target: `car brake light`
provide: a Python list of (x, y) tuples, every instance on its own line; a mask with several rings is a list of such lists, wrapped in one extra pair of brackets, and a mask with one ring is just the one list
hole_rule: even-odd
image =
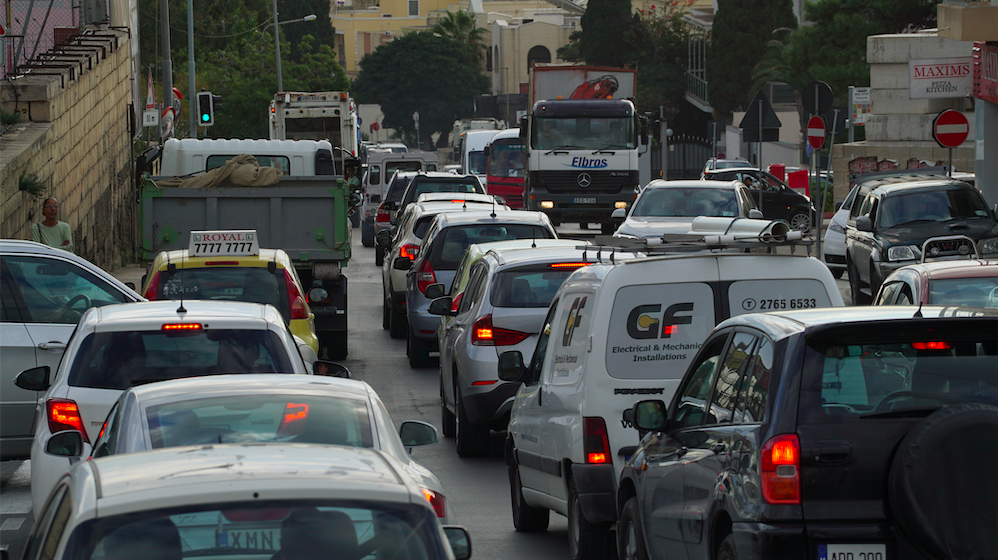
[(149, 283), (148, 287), (143, 295), (147, 300), (153, 301), (157, 299), (158, 292), (161, 272), (156, 272), (153, 276)]
[(953, 347), (949, 342), (939, 341), (931, 341), (927, 342), (913, 342), (912, 347), (916, 350), (949, 350)]
[(389, 203), (385, 202), (379, 206), (377, 211), (376, 218), (377, 222), (385, 223), (390, 222), (391, 218), (390, 212), (386, 205)]
[(488, 314), (478, 319), (473, 325), (471, 334), (472, 336), (472, 344), (479, 346), (506, 346), (518, 344), (531, 335), (528, 333), (507, 329), (494, 327), (492, 323), (492, 315)]
[(422, 488), (422, 493), (431, 504), (438, 518), (442, 518), (446, 516), (445, 497), (441, 494), (426, 488)]
[(46, 401), (47, 415), (50, 432), (54, 434), (70, 430), (75, 430), (81, 433), (84, 440), (89, 444), (89, 439), (84, 427), (77, 403), (73, 400), (52, 398)]
[(610, 452), (607, 432), (605, 421), (600, 417), (587, 417), (583, 419), (583, 434), (584, 452), (587, 463), (594, 464), (601, 464), (610, 463)]
[(420, 247), (417, 245), (411, 244), (401, 245), (399, 252), (399, 256), (402, 258), (409, 258), (414, 261), (418, 256)]
[(289, 302), (291, 320), (308, 319), (308, 312), (306, 311), (304, 299), (288, 270), (284, 268), (284, 273), (286, 286)]
[(430, 285), (436, 283), (434, 271), (432, 266), (428, 260), (423, 260), (416, 274), (417, 287), (420, 292), (425, 295), (426, 288)]
[(206, 261), (205, 264), (207, 266), (238, 266), (240, 261)]
[(249, 508), (245, 509), (240, 509), (220, 510), (226, 520), (233, 522), (277, 521), (286, 518), (291, 512), (291, 508)]
[(179, 324), (163, 324), (160, 330), (169, 331), (187, 331), (200, 330), (203, 328), (201, 324), (193, 323), (181, 323)]
[(762, 487), (762, 493), (766, 502), (772, 504), (801, 504), (800, 477), (800, 460), (801, 456), (799, 440), (796, 434), (784, 434), (772, 438), (766, 442), (762, 448), (762, 463), (761, 467)]
[(582, 267), (587, 266), (592, 263), (580, 262), (566, 262), (564, 263), (553, 263), (549, 264), (549, 268), (578, 268)]

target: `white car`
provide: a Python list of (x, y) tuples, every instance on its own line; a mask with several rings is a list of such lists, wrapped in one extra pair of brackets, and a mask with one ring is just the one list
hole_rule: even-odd
[(0, 240), (0, 344), (0, 460), (27, 459), (30, 453), (36, 404), (41, 394), (16, 387), (13, 379), (18, 372), (38, 366), (56, 367), (82, 313), (88, 308), (144, 300), (134, 290), (97, 266), (70, 252), (30, 241)]
[(112, 406), (124, 390), (136, 385), (163, 380), (226, 373), (264, 373), (307, 374), (308, 370), (294, 339), (278, 310), (272, 306), (245, 302), (201, 300), (142, 302), (107, 306), (89, 310), (84, 314), (54, 374), (49, 366), (41, 366), (22, 371), (14, 382), (22, 389), (45, 392), (36, 407), (35, 430), (31, 448), (31, 492), (34, 511), (39, 511), (54, 484), (71, 466), (70, 459), (51, 453), (72, 438), (71, 430), (79, 432), (85, 443), (82, 455), (88, 455)]
[(419, 487), (403, 472), (405, 468), (386, 453), (376, 450), (337, 446), (220, 444), (209, 446), (187, 446), (80, 461), (57, 481), (47, 503), (37, 511), (23, 559), (28, 560), (178, 560), (182, 558), (227, 559), (374, 558), (465, 560), (471, 557), (471, 542), (466, 528), (441, 526)]
[[(441, 483), (434, 474), (411, 457), (406, 449), (438, 442), (436, 429), (430, 424), (420, 421), (404, 421), (396, 433), (394, 423), (378, 395), (365, 381), (325, 377), (249, 374), (215, 376), (165, 381), (133, 387), (125, 391), (111, 409), (93, 447), (92, 458), (186, 445), (233, 443), (342, 445), (380, 449), (400, 462), (433, 506), (443, 524), (451, 518)], [(60, 446), (71, 457), (80, 457), (72, 452), (83, 447), (82, 437), (75, 444)]]
[(657, 237), (667, 234), (685, 234), (690, 232), (693, 219), (701, 216), (735, 218), (762, 218), (763, 214), (757, 209), (745, 185), (737, 181), (680, 180), (676, 181), (653, 180), (641, 191), (628, 213), (623, 209), (614, 210), (611, 217), (616, 221), (624, 220), (614, 233), (614, 237), (633, 238)]
[(824, 261), (836, 279), (841, 278), (846, 270), (846, 226), (852, 204), (860, 187), (859, 184), (852, 189), (844, 200), (837, 208), (822, 239), (822, 254)]

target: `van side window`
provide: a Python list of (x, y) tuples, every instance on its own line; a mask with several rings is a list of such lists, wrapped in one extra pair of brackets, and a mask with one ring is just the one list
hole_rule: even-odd
[(473, 307), (481, 298), (486, 282), (487, 272), (487, 265), (480, 261), (472, 270), (469, 281), (459, 306), (458, 313), (463, 314)]
[(691, 372), (684, 386), (676, 408), (673, 425), (679, 429), (700, 425), (703, 418), (703, 412), (713, 379), (713, 375), (722, 352), (727, 336), (722, 336), (710, 342), (705, 351), (701, 353), (689, 371)]
[(549, 339), (551, 334), (552, 324), (559, 305), (559, 301), (555, 299), (552, 303), (542, 325), (535, 349), (529, 367), (529, 374), (525, 385), (531, 385), (535, 384), (539, 381)]
[(379, 185), (381, 182), (381, 169), (380, 165), (370, 165), (368, 171), (368, 184), (373, 185)]

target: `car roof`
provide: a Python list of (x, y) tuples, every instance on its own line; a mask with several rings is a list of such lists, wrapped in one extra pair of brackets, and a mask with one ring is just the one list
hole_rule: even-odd
[(458, 203), (446, 201), (433, 201), (415, 204), (413, 212), (417, 214), (417, 218), (422, 218), (428, 215), (435, 215), (445, 213), (460, 213), (471, 212), (475, 213), (490, 212), (493, 206), (504, 213), (509, 212), (503, 205), (482, 202), (468, 201), (465, 203)]
[(131, 393), (143, 401), (172, 402), (187, 401), (226, 395), (256, 394), (262, 392), (269, 394), (299, 394), (313, 396), (330, 396), (368, 399), (373, 391), (367, 383), (359, 380), (320, 376), (291, 376), (284, 374), (239, 374), (237, 375), (220, 375), (175, 379), (135, 386), (130, 389)]
[(300, 498), (325, 499), (352, 499), (429, 504), (402, 472), (403, 467), (384, 452), (374, 449), (343, 446), (316, 446), (305, 444), (215, 444), (167, 448), (135, 453), (112, 455), (78, 463), (71, 472), (77, 478), (87, 478), (96, 496), (95, 507), (102, 517), (169, 506), (248, 501), (257, 497), (265, 499)]
[(734, 190), (739, 186), (743, 185), (741, 182), (732, 180), (730, 181), (706, 180), (668, 180), (654, 179), (645, 186), (645, 190), (650, 189), (681, 188), (720, 189)]
[[(586, 244), (568, 239), (551, 241), (571, 242), (571, 245), (554, 246), (531, 248), (491, 249), (488, 254), (492, 254), (500, 267), (504, 267), (563, 262), (586, 262), (596, 264), (608, 261), (609, 254), (599, 254), (597, 246), (586, 249), (579, 249), (575, 248)], [(621, 260), (634, 257), (634, 253), (626, 253), (620, 252), (615, 254), (615, 259)]]
[(80, 256), (68, 251), (32, 241), (13, 239), (0, 239), (0, 252), (11, 254), (36, 255), (52, 256), (68, 260), (82, 267), (92, 271), (97, 271), (103, 280), (113, 284), (116, 288), (123, 292), (128, 293), (137, 301), (145, 301), (143, 297), (108, 272)]
[(974, 259), (970, 260), (958, 260), (929, 262), (910, 265), (900, 268), (897, 272), (905, 270), (912, 270), (921, 276), (925, 276), (933, 280), (968, 278), (993, 277), (998, 276), (998, 260), (983, 260)]
[(565, 239), (546, 239), (519, 239), (472, 244), (466, 249), (477, 258), (490, 252), (494, 253), (499, 257), (504, 258), (508, 255), (514, 255), (521, 251), (534, 252), (544, 252), (570, 249), (586, 243), (577, 240)]
[(439, 229), (460, 225), (486, 223), (531, 224), (549, 226), (550, 222), (545, 213), (533, 211), (512, 210), (494, 214), (490, 212), (450, 212), (438, 214), (436, 218)]
[[(269, 324), (284, 324), (280, 313), (273, 306), (250, 302), (184, 299), (176, 300), (147, 301), (90, 308), (80, 322), (80, 328), (93, 327), (103, 332), (156, 328), (165, 321), (189, 323), (207, 323), (221, 321), (227, 324), (238, 322), (243, 329), (267, 329)], [(186, 311), (177, 312), (182, 307)]]
[(728, 167), (717, 169), (711, 169), (706, 171), (706, 174), (715, 174), (732, 172), (751, 171), (757, 171), (755, 172), (764, 171), (757, 168), (749, 166), (743, 166), (739, 167)]
[[(205, 268), (209, 261), (218, 261), (220, 257), (230, 257), (223, 254), (201, 257), (189, 257), (188, 249), (177, 249), (179, 250), (164, 251), (157, 255), (156, 260), (160, 261), (157, 271), (164, 268), (169, 264), (175, 264), (178, 269)], [(269, 249), (259, 248), (259, 255), (245, 255), (231, 256), (238, 261), (238, 265), (230, 264), (226, 266), (254, 267), (258, 266), (262, 267), (273, 261), (285, 268), (291, 268), (291, 259), (283, 249)]]
[(519, 138), (519, 129), (517, 126), (516, 128), (512, 128), (496, 131), (494, 136), (492, 138), (492, 142), (499, 139), (512, 138)]
[(977, 191), (968, 184), (941, 176), (935, 177), (918, 176), (918, 180), (911, 180), (895, 181), (902, 178), (889, 178), (868, 183), (872, 193), (874, 190), (879, 194), (889, 196), (893, 194), (907, 193), (913, 191), (935, 191), (941, 188), (946, 189), (955, 189)]
[(439, 171), (431, 171), (427, 172), (420, 172), (413, 178), (413, 182), (417, 182), (420, 177), (424, 177), (436, 180), (441, 179), (451, 182), (470, 182), (470, 179), (475, 176), (471, 174), (463, 175), (456, 175), (452, 173)]
[(419, 194), (416, 200), (418, 203), (441, 202), (454, 203), (455, 200), (462, 201), (491, 204), (495, 202), (495, 198), (491, 195), (483, 193), (463, 193), (441, 192), (425, 192)]

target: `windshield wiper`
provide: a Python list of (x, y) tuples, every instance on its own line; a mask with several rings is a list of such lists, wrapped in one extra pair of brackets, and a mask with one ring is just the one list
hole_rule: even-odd
[(928, 219), (918, 219), (904, 222), (892, 225), (888, 229), (897, 227), (919, 223), (928, 223), (935, 222), (938, 220)]
[(583, 146), (569, 145), (562, 145), (554, 148), (544, 154), (545, 155), (549, 155), (559, 151), (564, 151), (570, 149), (583, 149)]
[(925, 417), (942, 408), (947, 405), (938, 404), (919, 407), (904, 408), (881, 412), (875, 412), (860, 414), (859, 417), (864, 419), (871, 418), (888, 418), (919, 417)]
[[(614, 143), (612, 144), (608, 144), (592, 152), (593, 155), (607, 151), (611, 148), (626, 148), (626, 146), (618, 143)], [(616, 152), (610, 151), (611, 154), (615, 154)]]

